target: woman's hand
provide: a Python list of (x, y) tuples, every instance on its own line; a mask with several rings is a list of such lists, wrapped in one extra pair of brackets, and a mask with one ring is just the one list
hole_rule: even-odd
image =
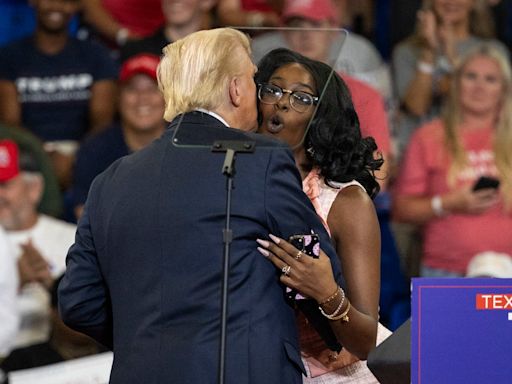
[(438, 37), (437, 24), (435, 16), (433, 10), (421, 10), (417, 12), (417, 16), (419, 29), (419, 35), (423, 40), (425, 44), (428, 49), (435, 52), (437, 49), (439, 44)]
[(286, 241), (273, 235), (269, 235), (273, 242), (259, 239), (257, 241), (260, 246), (258, 250), (274, 264), (278, 269), (282, 271), (280, 281), (287, 286), (298, 291), (303, 295), (314, 299), (319, 302), (323, 301), (335, 292), (337, 288), (337, 284), (334, 278), (329, 257), (321, 250), (319, 258), (313, 258), (303, 253)]
[(487, 188), (476, 191), (472, 191), (470, 185), (468, 187), (455, 191), (443, 196), (443, 206), (446, 211), (465, 214), (481, 214), (494, 206), (499, 200), (497, 189)]

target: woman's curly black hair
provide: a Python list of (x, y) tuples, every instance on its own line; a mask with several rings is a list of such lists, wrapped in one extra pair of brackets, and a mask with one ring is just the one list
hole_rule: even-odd
[[(310, 169), (317, 167), (326, 183), (333, 182), (340, 182), (345, 183), (355, 179), (361, 183), (372, 198), (376, 196), (380, 189), (379, 185), (375, 178), (374, 172), (380, 168), (383, 163), (382, 157), (375, 158), (374, 154), (377, 149), (377, 145), (372, 137), (362, 138), (359, 126), (359, 120), (353, 105), (350, 93), (345, 83), (335, 71), (328, 65), (305, 57), (293, 51), (283, 48), (279, 48), (271, 51), (263, 57), (259, 63), (255, 79), (258, 84), (267, 82), (275, 71), (286, 64), (297, 63), (301, 65), (310, 72), (314, 80), (317, 94), (320, 98), (316, 111), (306, 133), (303, 144), (306, 150), (306, 155), (309, 161), (307, 165)], [(261, 123), (261, 115), (258, 122)]]

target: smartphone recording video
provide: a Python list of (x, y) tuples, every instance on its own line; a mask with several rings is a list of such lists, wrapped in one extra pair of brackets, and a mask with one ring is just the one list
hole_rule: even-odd
[(500, 185), (500, 181), (496, 178), (487, 176), (481, 176), (474, 185), (472, 189), (474, 191), (476, 191), (484, 189), (489, 189), (489, 188), (493, 189), (497, 189)]

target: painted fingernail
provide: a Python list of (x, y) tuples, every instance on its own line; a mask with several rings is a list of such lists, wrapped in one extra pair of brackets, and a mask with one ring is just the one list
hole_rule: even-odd
[(268, 248), (270, 244), (268, 241), (260, 239), (255, 240), (262, 246), (265, 248)]
[(266, 250), (260, 247), (257, 247), (257, 249), (261, 254), (267, 258), (270, 256), (270, 253)]
[(271, 234), (269, 234), (269, 237), (277, 244), (279, 244), (281, 240), (281, 239)]

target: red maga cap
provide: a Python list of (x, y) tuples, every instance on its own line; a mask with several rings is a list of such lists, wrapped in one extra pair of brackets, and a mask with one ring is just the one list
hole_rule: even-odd
[(119, 80), (121, 82), (129, 81), (128, 80), (135, 75), (140, 74), (144, 74), (150, 77), (156, 81), (157, 79), (157, 69), (160, 59), (157, 55), (143, 53), (132, 57), (128, 59), (123, 63), (120, 71)]
[(19, 167), (19, 157), (18, 148), (15, 142), (11, 140), (0, 140), (0, 182), (6, 182), (17, 176), (20, 172)]

